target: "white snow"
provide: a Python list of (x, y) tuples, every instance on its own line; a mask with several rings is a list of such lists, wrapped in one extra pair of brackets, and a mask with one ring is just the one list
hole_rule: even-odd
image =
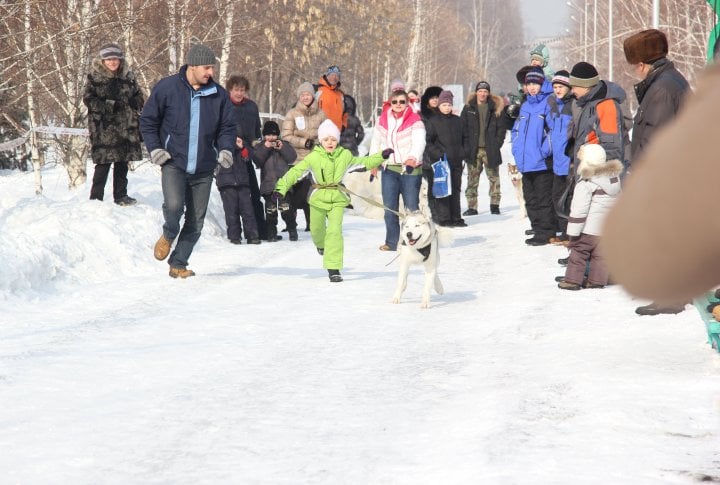
[(638, 304), (619, 287), (571, 292), (558, 289), (552, 278), (564, 272), (555, 260), (567, 254), (561, 247), (528, 247), (523, 243), (527, 221), (518, 218), (518, 206), (503, 165), (502, 216), (487, 214), (487, 180), (481, 179), (481, 216), (466, 218), (471, 227), (455, 230), (455, 245), (442, 249), (440, 272), (446, 293), (432, 296), (432, 309), (419, 309), (423, 270), (413, 268), (402, 305), (390, 304), (397, 271), (394, 254), (377, 251), (384, 238), (384, 222), (346, 214), (344, 283), (331, 285), (307, 233), (300, 232), (300, 242), (235, 246), (227, 242), (221, 200), (214, 189), (204, 232), (189, 262), (197, 277), (175, 281), (167, 276), (167, 263), (154, 261), (151, 251), (162, 224), (159, 170), (146, 163), (130, 173), (129, 193), (140, 201), (134, 208), (113, 205), (109, 180), (105, 202), (88, 201), (89, 185), (70, 194), (62, 167), (47, 167), (44, 172), (45, 195), (34, 196), (32, 174), (0, 171), (0, 482), (18, 484), (240, 483), (259, 484), (660, 484), (720, 480), (718, 413), (720, 406), (720, 356), (708, 346), (703, 323), (693, 308), (674, 316), (639, 317), (633, 313)]

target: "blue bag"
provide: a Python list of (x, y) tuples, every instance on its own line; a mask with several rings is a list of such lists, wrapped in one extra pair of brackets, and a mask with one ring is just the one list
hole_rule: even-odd
[(432, 195), (436, 198), (442, 198), (450, 196), (452, 193), (452, 187), (450, 181), (450, 167), (445, 154), (442, 159), (432, 164), (433, 176)]

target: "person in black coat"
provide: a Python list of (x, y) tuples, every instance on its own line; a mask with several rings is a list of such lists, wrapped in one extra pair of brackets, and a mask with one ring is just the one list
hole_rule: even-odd
[(438, 86), (429, 86), (424, 92), (421, 97), (420, 104), (420, 113), (423, 121), (427, 121), (432, 116), (438, 113), (439, 96), (443, 89)]
[(490, 85), (484, 81), (479, 81), (476, 86), (476, 91), (462, 110), (460, 117), (462, 121), (463, 133), (463, 146), (467, 155), (468, 179), (465, 195), (467, 200), (468, 208), (463, 215), (477, 215), (477, 192), (480, 176), (484, 168), (489, 182), (490, 212), (494, 214), (500, 214), (499, 206), (501, 195), (499, 172), (499, 167), (502, 162), (501, 150), (506, 134), (506, 125), (503, 120), (505, 105), (502, 98), (490, 94)]
[(246, 239), (248, 244), (260, 244), (260, 238), (251, 199), (250, 183), (247, 166), (250, 162), (242, 153), (246, 153), (239, 147), (243, 145), (240, 134), (241, 129), (239, 126), (236, 144), (238, 148), (234, 155), (234, 163), (228, 168), (218, 166), (216, 178), (216, 183), (220, 193), (224, 211), (228, 238), (232, 244), (241, 244), (241, 233), (244, 225)]
[(278, 180), (284, 175), (297, 158), (297, 153), (290, 143), (285, 143), (279, 139), (280, 131), (279, 125), (273, 121), (267, 121), (263, 127), (262, 134), (264, 139), (262, 143), (256, 145), (253, 157), (253, 161), (261, 171), (260, 191), (265, 201), (265, 207), (267, 230), (267, 242), (274, 242), (278, 240), (277, 233), (278, 211), (280, 212), (290, 235), (295, 235), (295, 241), (297, 237), (296, 207), (293, 206), (292, 199), (288, 197), (277, 204), (271, 198)]
[(356, 102), (352, 96), (345, 94), (343, 99), (344, 107), (344, 127), (341, 133), (341, 138), (339, 142), (340, 146), (350, 150), (353, 156), (358, 156), (358, 147), (364, 137), (364, 130), (360, 121), (356, 115)]
[[(462, 136), (462, 122), (459, 116), (452, 113), (453, 105), (453, 94), (449, 91), (442, 91), (439, 96), (438, 112), (430, 117), (425, 121), (426, 135), (426, 144), (423, 159), (423, 174), (428, 182), (428, 202), (435, 222), (442, 226), (464, 227), (467, 225), (461, 217), (460, 208), (460, 196), (462, 181), (463, 160), (465, 159)], [(432, 194), (433, 179), (432, 163), (441, 159), (446, 156), (450, 166), (451, 195), (447, 197), (437, 198)]]
[[(257, 104), (246, 95), (250, 88), (249, 81), (244, 76), (237, 74), (231, 74), (228, 78), (225, 86), (231, 100), (236, 123), (239, 128), (239, 134), (242, 141), (238, 148), (242, 153), (242, 158), (249, 161), (252, 157), (252, 150), (253, 142), (261, 138), (261, 123)], [(244, 165), (248, 173), (248, 184), (250, 191), (252, 205), (260, 237), (265, 239), (267, 235), (262, 201), (255, 170), (252, 164), (248, 162)], [(249, 239), (247, 232), (245, 236)]]

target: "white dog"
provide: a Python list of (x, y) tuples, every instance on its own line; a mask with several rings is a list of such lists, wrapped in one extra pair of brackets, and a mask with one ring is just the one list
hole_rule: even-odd
[(421, 303), (421, 308), (429, 308), (431, 286), (439, 294), (443, 294), (443, 287), (437, 272), (439, 263), (439, 245), (448, 246), (452, 241), (452, 233), (450, 229), (444, 228), (437, 228), (428, 215), (423, 211), (417, 211), (406, 214), (401, 214), (401, 243), (399, 247), (399, 259), (400, 265), (396, 289), (392, 300), (395, 304), (400, 303), (401, 297), (407, 286), (407, 278), (410, 266), (423, 264), (425, 272), (425, 279)]

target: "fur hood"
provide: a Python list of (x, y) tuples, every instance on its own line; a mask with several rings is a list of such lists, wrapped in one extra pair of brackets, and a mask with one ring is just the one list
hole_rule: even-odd
[[(494, 94), (490, 94), (488, 100), (492, 100), (494, 107), (494, 113), (496, 117), (500, 116), (505, 106), (504, 99), (499, 96)], [(466, 104), (474, 108), (478, 106), (476, 94), (474, 92), (469, 94), (466, 100)]]
[(592, 165), (583, 161), (581, 161), (578, 167), (578, 173), (583, 180), (588, 180), (594, 177), (612, 177), (620, 175), (624, 168), (622, 163), (618, 160), (610, 160), (600, 165)]
[[(102, 60), (98, 57), (92, 60), (91, 69), (91, 73), (93, 77), (97, 79), (104, 78), (110, 79), (110, 78), (114, 77), (113, 73), (106, 68), (102, 63)], [(129, 70), (126, 63), (124, 59), (120, 59), (120, 65), (117, 72), (117, 77), (124, 78), (128, 78)]]

